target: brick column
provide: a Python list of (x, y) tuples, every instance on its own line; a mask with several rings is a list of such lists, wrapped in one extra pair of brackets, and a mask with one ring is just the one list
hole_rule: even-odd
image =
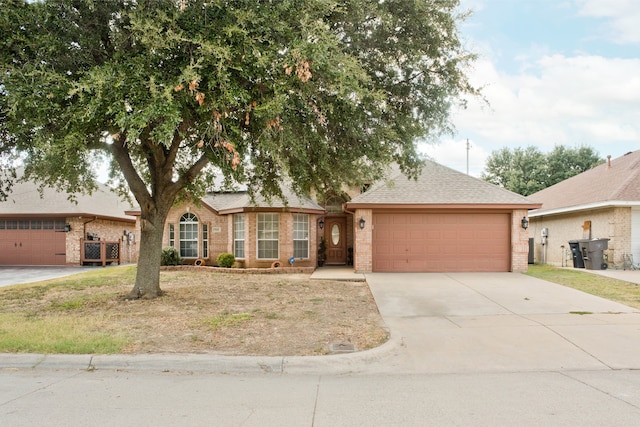
[[(372, 209), (356, 209), (353, 219), (354, 227), (354, 268), (357, 273), (372, 272), (372, 235), (373, 228), (372, 213)], [(365, 220), (365, 227), (361, 230), (359, 223), (361, 218)]]
[(523, 229), (521, 224), (522, 218), (528, 216), (528, 211), (523, 209), (519, 210), (514, 210), (512, 214), (511, 235), (511, 271), (516, 272), (526, 272), (528, 268), (529, 234), (527, 230)]

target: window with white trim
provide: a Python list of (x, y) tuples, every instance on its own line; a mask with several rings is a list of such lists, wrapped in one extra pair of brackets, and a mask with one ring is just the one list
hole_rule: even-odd
[(186, 213), (180, 218), (179, 225), (179, 246), (180, 256), (183, 258), (198, 258), (198, 220), (197, 216), (191, 213)]
[(257, 213), (257, 259), (279, 259), (279, 213)]
[(175, 229), (174, 224), (169, 224), (169, 246), (171, 247), (175, 247)]
[(294, 258), (300, 258), (305, 259), (309, 258), (309, 220), (307, 214), (293, 214), (293, 243), (294, 249), (293, 254)]
[(245, 218), (244, 214), (235, 214), (234, 217), (233, 231), (234, 235), (234, 257), (240, 259), (245, 259)]
[(208, 230), (209, 228), (207, 223), (203, 223), (202, 226), (202, 257), (204, 258), (208, 258), (209, 254), (208, 255), (209, 249), (209, 234)]

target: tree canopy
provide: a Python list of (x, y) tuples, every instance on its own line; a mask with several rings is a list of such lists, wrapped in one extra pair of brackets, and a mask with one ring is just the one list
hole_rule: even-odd
[(413, 141), (450, 130), (449, 106), (478, 91), (468, 83), (465, 71), (474, 58), (460, 44), (456, 24), (461, 18), (457, 0), (341, 1), (309, 0), (250, 1), (240, 0), (44, 0), (39, 2), (0, 0), (0, 133), (0, 154), (5, 160), (19, 155), (25, 164), (25, 177), (72, 192), (91, 190), (96, 184), (95, 158), (100, 155), (111, 161), (111, 177), (134, 196), (141, 209), (142, 234), (136, 284), (131, 295), (155, 297), (159, 292), (159, 268), (163, 225), (170, 208), (179, 197), (197, 197), (210, 188), (215, 176), (248, 184), (251, 191), (277, 197), (285, 179), (300, 194), (333, 188), (378, 176), (390, 162), (397, 162), (408, 176), (416, 174), (421, 163)]
[(487, 160), (486, 165), (481, 177), (484, 180), (525, 196), (529, 195), (590, 169), (605, 161), (591, 147), (583, 146), (573, 148), (557, 145), (549, 154), (542, 153), (536, 146), (529, 146), (524, 149), (520, 148), (510, 149), (505, 147), (492, 153)]

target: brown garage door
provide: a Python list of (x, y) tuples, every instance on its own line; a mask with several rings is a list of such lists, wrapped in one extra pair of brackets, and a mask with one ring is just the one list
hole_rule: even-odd
[(382, 272), (489, 272), (510, 270), (510, 214), (504, 213), (373, 213), (373, 271)]
[(54, 219), (10, 219), (6, 220), (0, 219), (0, 265), (66, 265), (66, 234), (64, 230), (65, 222)]

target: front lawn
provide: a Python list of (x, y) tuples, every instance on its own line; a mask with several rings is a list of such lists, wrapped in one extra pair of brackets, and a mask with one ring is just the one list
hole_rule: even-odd
[(632, 307), (640, 309), (640, 287), (636, 284), (624, 281), (606, 277), (576, 269), (566, 268), (560, 268), (548, 265), (530, 265), (528, 270), (527, 275), (569, 287), (594, 295)]

